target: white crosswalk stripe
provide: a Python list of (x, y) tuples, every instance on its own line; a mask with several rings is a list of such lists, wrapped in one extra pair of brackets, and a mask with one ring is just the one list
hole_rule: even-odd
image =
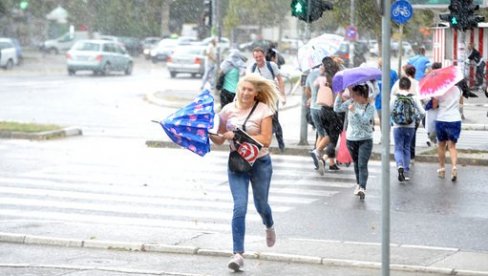
[[(226, 168), (227, 154), (215, 154), (212, 160), (213, 166), (193, 169), (191, 173), (186, 173), (183, 167), (170, 163), (164, 171), (148, 177), (148, 172), (129, 168), (123, 171), (116, 167), (85, 163), (73, 163), (50, 166), (19, 175), (0, 173), (0, 216), (6, 219), (30, 219), (38, 221), (58, 221), (82, 223), (95, 223), (119, 225), (138, 225), (142, 226), (193, 229), (211, 231), (229, 231), (229, 222), (231, 218), (233, 205), (227, 181)], [(288, 212), (297, 207), (334, 196), (342, 191), (351, 192), (355, 184), (353, 168), (343, 168), (338, 172), (327, 172), (322, 177), (313, 169), (312, 160), (307, 156), (273, 156), (273, 177), (270, 196), (273, 212), (278, 213)], [(248, 220), (261, 221), (260, 217), (254, 210), (252, 196), (250, 196)], [(379, 162), (370, 162), (370, 178), (376, 178), (381, 171)], [(152, 181), (149, 186), (144, 183), (148, 178)]]

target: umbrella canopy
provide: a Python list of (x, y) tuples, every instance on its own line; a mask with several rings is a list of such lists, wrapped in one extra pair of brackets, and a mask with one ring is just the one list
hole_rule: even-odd
[(432, 71), (421, 79), (419, 83), (419, 98), (422, 99), (444, 95), (447, 91), (455, 85), (464, 78), (462, 70), (456, 66), (452, 65), (450, 66), (438, 69)]
[(338, 35), (332, 34), (324, 34), (322, 35), (311, 39), (303, 46), (299, 48), (298, 53), (298, 57), (299, 67), (302, 72), (310, 69), (315, 66), (319, 65), (324, 57), (334, 55), (339, 49), (341, 44), (344, 39), (343, 37)]
[(332, 90), (336, 93), (346, 89), (347, 87), (362, 83), (371, 80), (377, 80), (381, 78), (382, 72), (378, 68), (365, 66), (360, 66), (362, 67), (357, 67), (343, 70), (336, 73), (333, 78), (332, 83)]
[(159, 122), (170, 139), (177, 144), (201, 156), (203, 156), (210, 151), (210, 146), (208, 130), (212, 128), (214, 124), (214, 99), (209, 90), (205, 89), (190, 103), (169, 116), (161, 122)]

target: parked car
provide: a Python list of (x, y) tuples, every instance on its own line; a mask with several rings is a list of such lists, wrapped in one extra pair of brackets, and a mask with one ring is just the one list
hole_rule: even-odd
[(18, 61), (16, 48), (14, 44), (10, 38), (0, 38), (0, 67), (2, 67), (6, 69), (7, 70), (12, 69), (14, 65), (18, 64)]
[(166, 62), (169, 56), (173, 53), (174, 49), (178, 46), (186, 45), (190, 45), (198, 40), (193, 37), (187, 37), (183, 36), (178, 38), (169, 38), (161, 40), (156, 47), (153, 48), (150, 53), (152, 62), (154, 63), (161, 62)]
[[(228, 52), (230, 48), (230, 43), (229, 39), (225, 37), (221, 37), (219, 43), (218, 41), (217, 45), (221, 50), (223, 52)], [(196, 45), (201, 45), (205, 46), (209, 45), (209, 44), (213, 37), (208, 37), (200, 41), (193, 43)]]
[(205, 69), (205, 53), (206, 46), (202, 45), (190, 45), (186, 46), (181, 46), (175, 49), (175, 50), (169, 57), (166, 65), (172, 78), (176, 77), (177, 74), (182, 73), (189, 73), (194, 78), (198, 75), (203, 76)]
[(76, 31), (73, 33), (68, 32), (59, 37), (55, 39), (47, 40), (41, 43), (39, 47), (41, 51), (47, 52), (51, 54), (57, 54), (68, 50), (74, 45), (76, 41), (83, 39), (88, 39), (88, 32), (84, 31)]
[(91, 71), (95, 74), (107, 75), (112, 71), (122, 71), (127, 75), (131, 75), (133, 68), (133, 59), (119, 43), (106, 40), (83, 40), (78, 42), (66, 53), (67, 63), (67, 68), (69, 75), (73, 75), (78, 71)]
[(161, 38), (157, 37), (147, 37), (142, 41), (143, 53), (143, 54), (146, 59), (150, 59), (150, 53), (151, 49), (155, 47), (161, 40)]
[(142, 43), (138, 38), (132, 37), (119, 37), (119, 39), (123, 44), (125, 48), (131, 56), (138, 56), (142, 53), (143, 49), (143, 47)]
[(0, 38), (0, 40), (6, 39), (4, 40), (9, 41), (14, 45), (16, 52), (17, 60), (17, 64), (21, 64), (23, 60), (22, 48), (18, 39), (14, 38)]

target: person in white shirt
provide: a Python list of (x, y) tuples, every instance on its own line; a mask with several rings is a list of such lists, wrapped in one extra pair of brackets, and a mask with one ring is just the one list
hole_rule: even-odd
[(217, 67), (217, 52), (216, 54), (217, 48), (217, 39), (213, 37), (205, 51), (205, 71), (202, 80), (201, 89), (202, 91), (208, 81), (213, 89), (214, 85), (215, 79), (215, 74)]
[(461, 123), (462, 121), (459, 107), (462, 94), (460, 90), (457, 86), (454, 86), (441, 96), (433, 98), (433, 107), (438, 109), (437, 119), (435, 124), (438, 143), (438, 156), (440, 167), (437, 171), (439, 178), (445, 178), (445, 160), (446, 144), (449, 150), (451, 162), (451, 181), (457, 181), (457, 153), (456, 144), (461, 132)]

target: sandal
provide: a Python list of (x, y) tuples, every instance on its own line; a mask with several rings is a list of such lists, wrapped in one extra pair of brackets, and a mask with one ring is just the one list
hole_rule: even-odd
[(437, 170), (438, 177), (441, 178), (445, 178), (445, 168), (441, 168)]
[(457, 168), (455, 167), (453, 167), (451, 171), (451, 181), (453, 181), (453, 182), (457, 180)]

